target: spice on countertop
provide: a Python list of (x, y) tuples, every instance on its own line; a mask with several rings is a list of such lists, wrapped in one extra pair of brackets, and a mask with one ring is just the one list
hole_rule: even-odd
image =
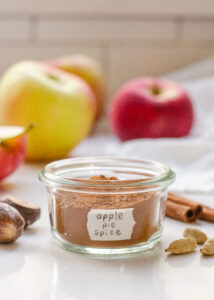
[(214, 222), (214, 208), (209, 207), (205, 205), (199, 203), (183, 196), (172, 193), (168, 193), (167, 201), (166, 206), (166, 216), (168, 216), (175, 219), (186, 222), (191, 222), (197, 220), (198, 218), (203, 219), (207, 221)]
[(6, 203), (0, 203), (0, 243), (11, 243), (21, 236), (22, 233), (24, 228), (25, 222), (23, 218), (19, 212), (14, 208)]
[(214, 209), (210, 207), (203, 205), (202, 208), (202, 212), (201, 219), (203, 219), (207, 221), (214, 222)]
[(170, 252), (174, 254), (186, 254), (192, 252), (196, 249), (198, 243), (199, 244), (203, 244), (202, 248), (201, 246), (200, 252), (205, 255), (210, 256), (214, 255), (214, 239), (208, 239), (206, 234), (200, 230), (196, 228), (186, 228), (183, 233), (184, 238), (177, 240), (176, 240), (169, 245), (167, 249), (165, 249), (165, 252)]
[(40, 218), (41, 210), (39, 206), (33, 203), (16, 197), (9, 195), (5, 195), (4, 197), (0, 198), (0, 202), (3, 202), (8, 204), (17, 209), (24, 219), (25, 221), (25, 228), (30, 225), (37, 221)]
[(10, 195), (7, 195), (0, 198), (0, 243), (10, 243), (15, 242), (17, 238), (21, 236), (23, 229), (32, 224), (40, 217), (40, 207), (32, 203)]
[(192, 252), (196, 249), (197, 245), (197, 243), (195, 239), (193, 238), (185, 238), (187, 239), (182, 239), (176, 240), (170, 244), (168, 248), (164, 251), (167, 252), (169, 252), (175, 254), (186, 254)]
[(195, 238), (198, 244), (203, 244), (205, 243), (207, 239), (207, 235), (203, 232), (200, 230), (196, 228), (186, 228), (183, 233), (183, 236), (186, 238), (191, 238), (189, 237)]
[(188, 206), (194, 210), (195, 212), (195, 217), (198, 218), (201, 216), (202, 210), (202, 205), (190, 199), (173, 193), (169, 192), (168, 195), (167, 199), (176, 203)]
[(205, 255), (211, 256), (214, 255), (214, 239), (208, 239), (200, 250), (201, 253)]
[(193, 209), (191, 207), (184, 205), (175, 203), (175, 202), (167, 200), (166, 203), (166, 216), (185, 222), (191, 222), (195, 220), (196, 220), (195, 214)]

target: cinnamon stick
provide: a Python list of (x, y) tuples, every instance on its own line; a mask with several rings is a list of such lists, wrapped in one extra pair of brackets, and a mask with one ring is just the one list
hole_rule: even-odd
[(201, 215), (201, 219), (208, 220), (206, 221), (214, 222), (214, 209), (207, 206), (203, 205), (202, 213)]
[(181, 204), (168, 200), (166, 202), (166, 216), (185, 222), (189, 222), (193, 221), (197, 218), (194, 210), (190, 207), (186, 205)]
[(167, 199), (173, 202), (178, 204), (187, 206), (192, 209), (194, 210), (195, 218), (200, 218), (202, 215), (203, 206), (200, 204), (190, 199), (170, 192), (168, 193), (168, 197)]
[(209, 207), (201, 204), (188, 198), (184, 197), (181, 196), (170, 192), (168, 195), (167, 202), (170, 201), (171, 201), (178, 204), (179, 205), (184, 205), (188, 206), (194, 210), (195, 210), (196, 216), (198, 218), (199, 218), (212, 222), (214, 222), (214, 208)]

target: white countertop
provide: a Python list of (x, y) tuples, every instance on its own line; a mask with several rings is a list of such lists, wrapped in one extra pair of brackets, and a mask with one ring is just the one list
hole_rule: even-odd
[[(30, 228), (26, 230), (16, 243), (9, 245), (0, 245), (0, 300), (7, 300), (82, 300), (111, 299), (136, 300), (140, 299), (151, 300), (157, 300), (213, 299), (214, 267), (214, 257), (201, 257), (199, 247), (195, 253), (179, 256), (166, 255), (164, 250), (172, 240), (182, 237), (181, 236), (186, 224), (167, 218), (162, 241), (156, 249), (143, 255), (132, 256), (128, 258), (112, 259), (96, 259), (85, 255), (68, 252), (60, 248), (53, 242), (50, 232), (47, 205), (47, 196), (45, 188), (38, 180), (38, 174), (42, 166), (26, 164), (20, 167), (15, 173), (0, 185), (0, 194), (9, 193), (34, 202), (40, 205), (42, 209), (41, 219)], [(214, 237), (214, 224), (199, 221), (197, 227), (206, 232), (210, 237)], [(209, 195), (204, 196), (196, 195), (196, 199), (210, 203), (214, 202), (213, 196)]]

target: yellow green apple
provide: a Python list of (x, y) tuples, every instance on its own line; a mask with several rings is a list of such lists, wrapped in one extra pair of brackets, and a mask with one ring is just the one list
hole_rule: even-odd
[(85, 55), (74, 55), (68, 56), (60, 57), (54, 60), (48, 62), (53, 66), (69, 73), (76, 74), (88, 83), (93, 91), (94, 92), (97, 106), (97, 111), (95, 121), (99, 119), (102, 114), (105, 105), (106, 95), (106, 85), (103, 73), (100, 64), (92, 58)]
[(0, 125), (6, 125), (25, 126), (30, 123), (34, 123), (35, 127), (33, 131), (29, 133), (29, 137), (27, 151), (27, 159), (32, 160), (48, 160), (60, 158), (66, 156), (70, 150), (80, 142), (90, 131), (93, 124), (96, 112), (96, 106), (94, 94), (88, 85), (80, 78), (74, 75), (63, 72), (44, 63), (40, 63), (31, 61), (23, 61), (12, 66), (3, 76), (0, 81)]

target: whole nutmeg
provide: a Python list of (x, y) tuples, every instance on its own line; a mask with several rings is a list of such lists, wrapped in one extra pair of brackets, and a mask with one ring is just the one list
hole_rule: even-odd
[(15, 208), (21, 214), (25, 221), (25, 228), (30, 225), (37, 221), (40, 218), (41, 210), (39, 206), (35, 204), (25, 200), (9, 195), (6, 195), (0, 199), (1, 202), (6, 203)]
[(24, 218), (21, 215), (18, 211), (18, 210), (9, 205), (5, 203), (0, 203), (0, 243), (11, 243), (15, 241), (18, 237), (20, 237), (23, 231), (25, 224)]

